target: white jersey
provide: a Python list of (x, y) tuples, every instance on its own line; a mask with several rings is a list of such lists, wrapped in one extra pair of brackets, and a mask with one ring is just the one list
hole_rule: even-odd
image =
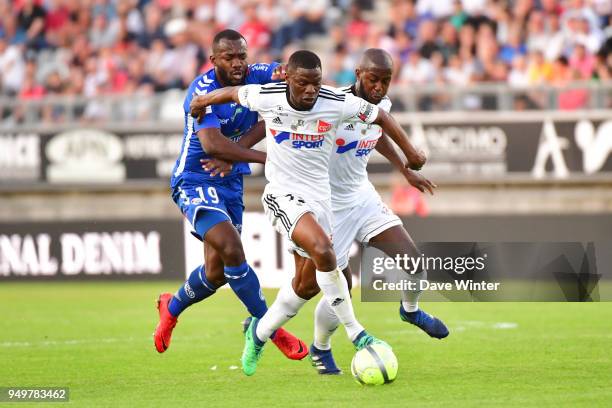
[(291, 193), (315, 200), (329, 200), (331, 196), (329, 180), (329, 162), (335, 142), (336, 129), (343, 123), (372, 123), (378, 115), (378, 107), (351, 94), (339, 93), (335, 88), (322, 86), (316, 102), (312, 109), (305, 111), (297, 110), (289, 105), (286, 83), (262, 85), (244, 85), (239, 90), (240, 104), (259, 113), (266, 123), (267, 155), (265, 174), (269, 182), (268, 191), (280, 193)]
[[(379, 125), (359, 123), (343, 123), (337, 130), (335, 147), (329, 169), (332, 194), (332, 207), (334, 211), (353, 206), (360, 201), (361, 194), (365, 191), (373, 191), (374, 188), (369, 181), (366, 167), (371, 154), (383, 132)], [(388, 113), (392, 105), (390, 99), (385, 96), (377, 106)], [(354, 95), (354, 87), (347, 87), (336, 90), (347, 95)]]

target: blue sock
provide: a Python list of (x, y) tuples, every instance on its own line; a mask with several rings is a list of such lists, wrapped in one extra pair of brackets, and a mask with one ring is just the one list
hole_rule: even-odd
[(237, 266), (225, 266), (224, 270), (224, 274), (231, 288), (246, 307), (249, 313), (254, 317), (261, 318), (267, 310), (267, 306), (261, 290), (260, 284), (257, 276), (251, 267), (250, 267), (246, 261)]
[(188, 306), (201, 301), (214, 294), (217, 288), (209, 282), (206, 278), (204, 265), (201, 265), (192, 271), (185, 283), (180, 287), (170, 301), (168, 308), (171, 314), (176, 317), (185, 310)]

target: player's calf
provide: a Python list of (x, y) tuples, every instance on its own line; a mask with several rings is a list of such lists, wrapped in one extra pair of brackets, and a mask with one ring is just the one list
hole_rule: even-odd
[(210, 282), (207, 278), (206, 273), (206, 269), (204, 265), (200, 265), (192, 271), (188, 278), (175, 294), (170, 300), (168, 306), (168, 310), (174, 317), (178, 317), (186, 308), (207, 298), (213, 295), (218, 287)]
[(251, 315), (260, 318), (264, 315), (267, 310), (267, 306), (261, 290), (260, 284), (257, 276), (245, 259), (244, 253), (238, 232), (228, 220), (217, 224), (208, 230), (205, 236), (206, 241), (220, 256), (225, 266), (223, 272), (226, 280), (232, 289), (246, 307)]

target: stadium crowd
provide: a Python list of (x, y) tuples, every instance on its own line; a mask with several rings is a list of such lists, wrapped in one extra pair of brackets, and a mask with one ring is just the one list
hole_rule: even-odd
[[(392, 53), (397, 61), (396, 83), (465, 85), (483, 82), (506, 83), (518, 87), (543, 84), (563, 86), (572, 81), (608, 81), (612, 73), (612, 0), (388, 0), (383, 13), (377, 12), (380, 5), (373, 0), (261, 0), (0, 0), (0, 96), (14, 96), (23, 100), (40, 98), (44, 95), (80, 95), (89, 96), (122, 94), (147, 95), (175, 88), (184, 90), (198, 73), (209, 68), (210, 43), (215, 32), (223, 28), (237, 29), (246, 37), (252, 61), (282, 60), (299, 46), (317, 47), (325, 63), (324, 72), (327, 82), (343, 86), (354, 80), (354, 67), (363, 49), (380, 46)], [(568, 98), (568, 109), (580, 101), (580, 94)]]

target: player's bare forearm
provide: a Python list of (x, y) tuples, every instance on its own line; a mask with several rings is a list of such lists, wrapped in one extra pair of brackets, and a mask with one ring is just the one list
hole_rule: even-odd
[(221, 134), (217, 128), (201, 129), (197, 134), (199, 140), (206, 153), (216, 158), (227, 161), (236, 162), (266, 163), (266, 154), (259, 151), (246, 148), (235, 143), (229, 140)]
[(427, 160), (424, 153), (418, 150), (409, 142), (407, 134), (392, 116), (383, 110), (379, 110), (378, 115), (374, 123), (380, 126), (383, 130), (400, 148), (406, 157), (407, 158), (409, 167), (414, 170), (420, 170)]
[(257, 123), (242, 136), (238, 143), (241, 146), (248, 148), (250, 148), (258, 143), (265, 138), (266, 134), (265, 125), (265, 121), (260, 121)]
[(437, 185), (418, 173), (406, 167), (403, 160), (397, 152), (388, 137), (383, 134), (376, 145), (376, 150), (384, 156), (400, 172), (407, 182), (422, 192), (428, 191), (431, 195), (435, 194), (433, 190), (437, 187)]
[(379, 139), (376, 145), (376, 150), (388, 160), (398, 171), (402, 171), (405, 167), (404, 161), (396, 151), (388, 137), (384, 133)]
[(234, 86), (232, 87), (226, 87), (218, 89), (206, 94), (193, 97), (190, 103), (190, 110), (191, 116), (201, 121), (206, 113), (206, 109), (208, 106), (235, 102), (239, 104), (238, 91), (241, 86)]

